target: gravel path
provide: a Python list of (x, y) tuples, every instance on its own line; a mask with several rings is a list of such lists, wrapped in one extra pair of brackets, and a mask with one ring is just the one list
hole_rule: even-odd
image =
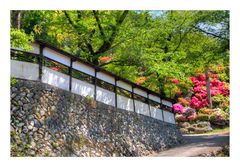
[(201, 154), (208, 153), (215, 151), (221, 150), (221, 146), (225, 144), (229, 144), (229, 133), (221, 133), (223, 134), (205, 135), (184, 135), (184, 136), (186, 143), (180, 146), (175, 147), (165, 151), (159, 152), (161, 153), (151, 155), (151, 156), (156, 157), (165, 157), (163, 156), (172, 157), (192, 157), (197, 156)]

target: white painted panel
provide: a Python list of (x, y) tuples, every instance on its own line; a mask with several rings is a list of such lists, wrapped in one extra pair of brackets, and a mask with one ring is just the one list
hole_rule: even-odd
[(174, 114), (163, 110), (164, 120), (166, 122), (170, 123), (175, 124)]
[(172, 107), (173, 105), (171, 104), (173, 103), (166, 100), (162, 100), (162, 104), (167, 105), (167, 106)]
[(115, 85), (115, 81), (114, 77), (112, 77), (102, 72), (97, 72), (97, 78), (98, 78), (114, 85)]
[(144, 97), (147, 97), (147, 92), (144, 91), (137, 88), (134, 88), (134, 93), (135, 93)]
[(82, 63), (78, 62), (73, 62), (72, 68), (73, 66), (73, 68), (88, 74), (92, 76), (95, 76), (95, 72), (94, 68), (92, 68)]
[(42, 82), (55, 86), (62, 89), (69, 90), (69, 76), (67, 75), (56, 71), (45, 67), (43, 67), (43, 69)]
[(127, 90), (131, 92), (132, 92), (132, 86), (122, 81), (117, 81), (117, 86), (118, 86)]
[(149, 99), (150, 99), (159, 103), (160, 103), (160, 97), (159, 97), (149, 94)]
[(117, 95), (117, 108), (125, 109), (126, 110), (130, 111), (134, 111), (133, 104), (133, 100), (129, 98), (119, 95)]
[(70, 58), (66, 56), (64, 56), (64, 55), (57, 52), (49, 48), (44, 48), (43, 50), (43, 54), (44, 56), (52, 59), (63, 64), (66, 64), (64, 65), (70, 66)]
[(39, 76), (39, 65), (37, 64), (26, 62), (19, 61), (15, 60), (11, 60), (11, 75), (17, 78), (19, 78), (31, 80), (38, 80)]
[(72, 90), (70, 90), (74, 93), (84, 96), (89, 96), (93, 98), (94, 96), (94, 85), (88, 83), (74, 78), (72, 78)]
[(163, 120), (162, 114), (162, 110), (159, 109), (152, 106), (150, 106), (151, 116), (152, 117), (159, 120)]
[(30, 51), (31, 53), (40, 54), (40, 45), (36, 43), (32, 43), (31, 45), (33, 50)]
[(97, 93), (96, 100), (104, 103), (110, 105), (115, 106), (115, 93), (112, 92), (102, 88), (98, 87), (97, 88)]
[(150, 116), (149, 111), (149, 109), (148, 104), (141, 102), (137, 100), (134, 101), (135, 105), (135, 110), (137, 113), (145, 115)]

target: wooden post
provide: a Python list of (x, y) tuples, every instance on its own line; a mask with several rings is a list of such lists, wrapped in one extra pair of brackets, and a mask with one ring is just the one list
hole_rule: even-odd
[(43, 54), (43, 50), (44, 46), (40, 44), (40, 51), (38, 59), (39, 69), (39, 81), (42, 81), (42, 70), (44, 57)]
[(97, 87), (96, 84), (97, 86), (97, 69), (95, 67), (95, 71), (94, 82), (94, 98), (95, 102), (96, 100), (97, 93), (96, 95), (97, 91), (96, 92)]
[(69, 74), (69, 90), (71, 93), (72, 87), (72, 66), (73, 60), (71, 57), (70, 61)]
[(134, 87), (132, 85), (132, 90), (131, 94), (133, 101), (133, 107), (135, 113), (136, 111), (135, 106), (134, 93)]
[(160, 108), (162, 112), (162, 113), (163, 123), (164, 121), (164, 116), (162, 103), (162, 99), (160, 97), (160, 103), (161, 107)]
[(149, 92), (147, 92), (147, 100), (149, 111), (149, 115), (151, 118), (151, 112), (150, 103), (149, 96)]
[(117, 109), (117, 77), (115, 77), (115, 83), (114, 87), (115, 97), (115, 106)]
[[(176, 113), (175, 114), (172, 106), (172, 112), (174, 115), (174, 119), (175, 123), (173, 124), (176, 124), (176, 117), (175, 119)], [(172, 105), (173, 107), (173, 102)]]

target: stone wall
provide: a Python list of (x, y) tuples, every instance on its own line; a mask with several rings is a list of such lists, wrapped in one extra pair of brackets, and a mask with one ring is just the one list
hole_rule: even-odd
[(86, 98), (57, 88), (52, 86), (35, 81), (18, 80), (17, 84), (11, 87), (11, 156), (145, 156), (157, 151), (160, 151), (178, 144), (182, 142), (182, 136), (177, 126), (154, 119), (150, 117), (119, 109), (95, 101), (90, 98)]

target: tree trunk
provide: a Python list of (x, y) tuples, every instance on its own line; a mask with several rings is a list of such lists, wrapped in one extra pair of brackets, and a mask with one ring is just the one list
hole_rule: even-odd
[(208, 100), (209, 108), (212, 108), (212, 102), (210, 88), (210, 84), (209, 71), (208, 66), (205, 71), (206, 78), (206, 82), (207, 94)]
[(159, 89), (160, 95), (165, 96), (164, 88), (165, 80), (164, 78), (160, 78), (158, 79), (159, 83)]
[(12, 27), (18, 29), (22, 28), (21, 27), (21, 11), (19, 10), (16, 10), (12, 11)]

